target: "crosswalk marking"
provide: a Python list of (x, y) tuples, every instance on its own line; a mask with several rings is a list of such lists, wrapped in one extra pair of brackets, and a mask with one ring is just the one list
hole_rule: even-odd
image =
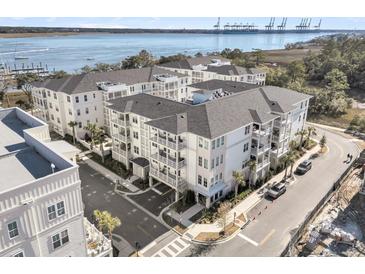
[(240, 233), (238, 233), (238, 236), (250, 243), (255, 246), (257, 246), (260, 244), (258, 243), (244, 235)]
[(173, 241), (169, 243), (164, 247), (155, 253), (152, 257), (175, 257), (186, 249), (190, 246), (190, 243), (185, 242), (185, 241), (180, 238), (178, 238)]

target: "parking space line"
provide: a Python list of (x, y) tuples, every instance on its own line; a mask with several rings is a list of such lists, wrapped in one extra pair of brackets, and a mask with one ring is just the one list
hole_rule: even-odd
[(240, 233), (238, 233), (238, 236), (250, 243), (255, 246), (257, 246), (260, 244), (258, 243), (244, 235)]

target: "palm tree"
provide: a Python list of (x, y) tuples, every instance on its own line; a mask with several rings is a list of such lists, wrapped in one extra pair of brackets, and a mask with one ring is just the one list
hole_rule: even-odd
[(250, 185), (253, 186), (251, 185), (255, 184), (256, 178), (255, 179), (256, 175), (256, 172), (257, 164), (256, 160), (250, 160), (248, 164), (250, 172), (250, 176), (249, 181), (250, 179)]
[(98, 229), (102, 232), (105, 230), (107, 230), (109, 237), (110, 240), (112, 240), (112, 233), (115, 228), (121, 225), (121, 222), (119, 218), (118, 217), (114, 217), (107, 211), (94, 210), (94, 216), (98, 223)]
[(316, 135), (316, 128), (312, 126), (310, 126), (307, 128), (308, 134), (307, 133), (307, 138), (306, 142), (308, 146), (309, 144), (309, 142), (311, 135)]
[(97, 222), (97, 226), (100, 232), (101, 230), (101, 233), (104, 229), (105, 223), (105, 215), (106, 211), (94, 210), (93, 214), (95, 218), (95, 219)]
[(326, 136), (324, 134), (320, 140), (319, 144), (321, 148), (321, 152), (323, 152), (323, 150), (327, 142)]
[(72, 128), (73, 144), (76, 144), (76, 139), (75, 134), (76, 136), (75, 128), (78, 123), (75, 121), (70, 121), (68, 124), (68, 126)]
[(293, 168), (296, 160), (296, 154), (298, 154), (294, 151), (289, 151), (288, 154), (287, 160), (287, 164), (290, 165), (290, 170), (289, 177), (292, 177), (293, 172)]
[(295, 140), (291, 140), (289, 143), (289, 149), (293, 151), (297, 149), (297, 142)]
[(244, 185), (245, 183), (244, 176), (242, 172), (238, 171), (233, 171), (233, 179), (234, 179), (233, 181), (235, 185), (235, 198), (236, 198), (238, 193), (238, 189), (239, 185)]
[(287, 177), (287, 173), (289, 165), (289, 153), (288, 153), (284, 155), (281, 159), (284, 164), (285, 170), (284, 179), (283, 177), (284, 181)]
[(98, 127), (95, 133), (95, 138), (99, 143), (101, 154), (102, 162), (103, 164), (105, 160), (104, 153), (104, 149), (103, 144), (105, 140), (105, 134), (104, 129), (100, 127), (99, 129)]
[(307, 130), (303, 129), (299, 131), (294, 135), (299, 136), (300, 136), (300, 140), (299, 145), (300, 149), (302, 148), (304, 136), (308, 135), (307, 134)]
[(89, 131), (90, 135), (91, 141), (90, 149), (92, 150), (95, 144), (96, 136), (98, 129), (96, 125), (97, 124), (89, 124), (91, 123), (87, 124), (88, 125), (83, 128), (88, 131)]

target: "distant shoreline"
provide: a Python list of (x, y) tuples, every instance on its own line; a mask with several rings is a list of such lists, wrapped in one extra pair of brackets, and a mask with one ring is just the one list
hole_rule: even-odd
[(288, 29), (281, 31), (275, 30), (269, 31), (261, 29), (258, 29), (254, 31), (234, 31), (226, 30), (204, 29), (154, 29), (132, 28), (126, 28), (122, 29), (114, 28), (81, 28), (59, 27), (42, 27), (0, 26), (0, 38), (16, 38), (39, 37), (62, 36), (89, 34), (210, 34), (223, 35), (227, 34), (242, 35), (269, 34), (280, 34), (293, 33), (297, 34), (300, 33), (304, 34), (309, 33), (316, 33), (320, 35), (324, 33), (365, 33), (365, 30), (339, 30), (329, 29), (331, 30), (323, 29), (319, 30), (313, 29), (305, 31), (298, 31), (294, 29)]
[(43, 37), (62, 36), (81, 35), (84, 34), (97, 34), (95, 33), (85, 33), (67, 32), (45, 32), (43, 33), (0, 33), (0, 38), (20, 38), (39, 37)]

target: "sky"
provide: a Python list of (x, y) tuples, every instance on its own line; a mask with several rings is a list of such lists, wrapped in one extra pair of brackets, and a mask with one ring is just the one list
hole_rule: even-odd
[[(0, 17), (0, 26), (14, 26), (53, 27), (74, 27), (107, 28), (149, 28), (180, 29), (184, 28), (189, 29), (210, 29), (217, 21), (217, 17), (129, 17), (73, 17)], [(365, 29), (365, 17), (355, 17), (351, 18), (341, 17), (326, 17), (322, 19), (322, 29), (345, 29), (354, 30)], [(270, 21), (270, 18), (260, 17), (247, 17), (243, 18), (233, 17), (225, 17), (221, 19), (221, 25), (228, 23), (253, 23), (261, 29)], [(287, 23), (287, 28), (293, 28), (300, 22), (301, 18), (293, 17), (289, 17)], [(312, 26), (317, 24), (320, 18), (312, 18)], [(276, 18), (275, 25), (277, 25), (281, 22), (282, 18)]]

